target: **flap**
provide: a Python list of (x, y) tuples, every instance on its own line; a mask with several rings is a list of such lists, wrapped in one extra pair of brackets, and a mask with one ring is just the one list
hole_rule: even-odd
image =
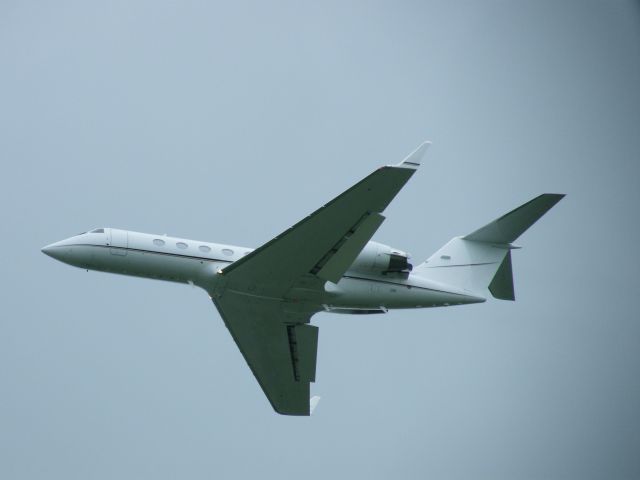
[(352, 265), (356, 258), (372, 237), (384, 220), (386, 218), (378, 213), (367, 213), (355, 228), (355, 230), (350, 230), (311, 271), (320, 278), (336, 283), (340, 280), (347, 269)]

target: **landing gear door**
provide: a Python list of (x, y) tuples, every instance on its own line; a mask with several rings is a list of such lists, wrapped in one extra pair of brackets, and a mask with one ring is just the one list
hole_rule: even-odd
[(126, 231), (111, 228), (110, 231), (110, 252), (112, 255), (127, 256), (128, 240), (128, 232)]

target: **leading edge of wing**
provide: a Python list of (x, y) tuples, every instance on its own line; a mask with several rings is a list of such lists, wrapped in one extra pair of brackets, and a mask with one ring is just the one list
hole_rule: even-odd
[[(302, 229), (305, 225), (317, 218), (325, 211), (344, 201), (350, 196), (356, 195), (358, 190), (362, 190), (365, 184), (369, 183), (371, 187), (366, 191), (371, 191), (374, 187), (378, 187), (382, 190), (386, 182), (388, 191), (382, 191), (378, 198), (371, 194), (366, 200), (361, 211), (353, 212), (350, 218), (336, 226), (335, 239), (325, 239), (325, 245), (321, 245), (322, 252), (309, 259), (309, 265), (305, 265), (302, 271), (295, 272), (296, 276), (309, 272), (323, 259), (327, 260), (327, 254), (332, 255), (332, 249), (337, 245), (343, 245), (342, 238), (352, 232), (353, 227), (358, 227), (364, 218), (373, 214), (378, 214), (383, 211), (420, 165), (422, 157), (432, 142), (426, 141), (419, 146), (400, 163), (381, 167), (305, 218), (253, 251), (248, 255), (225, 267), (221, 272), (226, 276), (246, 265), (254, 263), (276, 244), (283, 241), (295, 231)], [(367, 229), (366, 235), (369, 240), (382, 222), (372, 221)], [(355, 252), (353, 260), (359, 253), (362, 247)], [(360, 239), (357, 243), (367, 244)], [(334, 268), (332, 278), (336, 275)], [(281, 258), (284, 263), (287, 258)], [(398, 173), (392, 175), (393, 170)], [(308, 253), (313, 256), (313, 251)], [(367, 192), (361, 192), (362, 196)], [(283, 252), (273, 253), (277, 255)]]

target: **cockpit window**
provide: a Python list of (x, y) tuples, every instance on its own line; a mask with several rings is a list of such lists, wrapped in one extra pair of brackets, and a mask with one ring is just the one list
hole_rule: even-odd
[(104, 228), (97, 228), (99, 229), (95, 229), (89, 232), (90, 233), (104, 233)]

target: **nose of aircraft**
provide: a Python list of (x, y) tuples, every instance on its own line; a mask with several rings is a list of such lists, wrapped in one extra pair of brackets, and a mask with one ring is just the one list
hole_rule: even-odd
[(57, 260), (65, 263), (69, 263), (72, 258), (72, 246), (69, 241), (70, 239), (64, 240), (47, 245), (41, 248), (42, 253)]
[(57, 244), (55, 243), (43, 247), (40, 251), (46, 255), (58, 260), (61, 260), (63, 252), (63, 248), (59, 245), (55, 245)]

